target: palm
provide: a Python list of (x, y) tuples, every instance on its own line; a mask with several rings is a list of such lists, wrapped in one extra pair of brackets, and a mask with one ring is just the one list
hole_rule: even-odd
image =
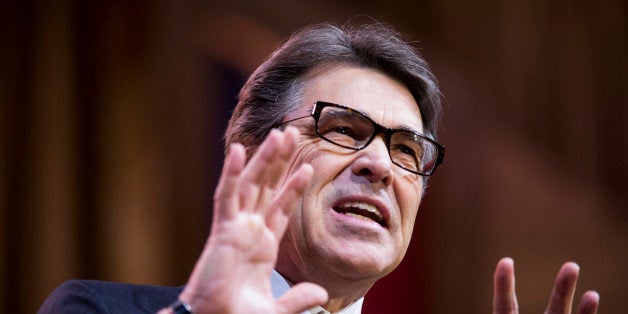
[[(190, 302), (196, 313), (294, 313), (325, 301), (326, 297), (322, 288), (305, 285), (293, 290), (277, 301), (273, 299), (269, 278), (277, 258), (279, 242), (283, 234), (292, 211), (313, 171), (310, 166), (303, 166), (288, 177), (284, 176), (295, 150), (298, 133), (295, 129), (291, 128), (284, 133), (272, 132), (246, 167), (243, 147), (239, 145), (233, 146), (229, 155), (226, 159), (221, 178), (214, 197), (214, 220), (210, 237), (181, 298)], [(284, 179), (283, 184), (278, 184)]]
[[(273, 313), (269, 310), (273, 307), (273, 300), (269, 282), (270, 275), (277, 256), (278, 239), (275, 235), (264, 223), (260, 215), (252, 213), (239, 213), (234, 219), (217, 226), (216, 231), (208, 244), (212, 253), (211, 260), (221, 261), (219, 267), (212, 267), (209, 271), (208, 277), (204, 282), (208, 287), (204, 287), (205, 291), (217, 290), (223, 293), (227, 291), (231, 298), (236, 297), (236, 301), (229, 299), (229, 303), (245, 306), (244, 302), (254, 304), (258, 309), (263, 306), (267, 313)], [(211, 295), (215, 296), (217, 292), (212, 292)]]

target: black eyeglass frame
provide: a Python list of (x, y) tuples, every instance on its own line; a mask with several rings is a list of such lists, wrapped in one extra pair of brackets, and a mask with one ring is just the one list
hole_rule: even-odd
[[(378, 134), (383, 133), (385, 136), (385, 143), (389, 153), (392, 162), (403, 169), (415, 174), (423, 176), (431, 176), (439, 165), (443, 162), (445, 151), (445, 147), (434, 140), (420, 133), (405, 129), (393, 129), (382, 126), (363, 113), (355, 109), (338, 104), (322, 101), (316, 101), (312, 108), (300, 108), (292, 111), (287, 114), (282, 122), (278, 126), (286, 124), (290, 122), (312, 116), (315, 121), (315, 131), (318, 137), (337, 146), (357, 151), (364, 149), (371, 143)], [(319, 132), (318, 124), (321, 112), (326, 107), (334, 107), (346, 110), (359, 115), (369, 121), (373, 126), (373, 132), (369, 140), (364, 143), (361, 147), (347, 146), (334, 142), (327, 138)], [(427, 141), (432, 144), (437, 148), (437, 156), (433, 167), (428, 171), (423, 173), (409, 169), (399, 164), (393, 160), (390, 151), (390, 146), (392, 135), (399, 132), (408, 133)], [(302, 115), (303, 110), (307, 112), (305, 115)]]

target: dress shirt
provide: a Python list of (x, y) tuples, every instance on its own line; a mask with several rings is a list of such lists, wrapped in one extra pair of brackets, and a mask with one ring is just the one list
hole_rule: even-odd
[[(280, 274), (277, 271), (273, 270), (271, 277), (271, 285), (273, 296), (277, 298), (282, 295), (289, 290), (292, 284), (289, 282)], [(336, 313), (337, 314), (361, 314), (362, 304), (363, 304), (364, 296), (352, 303), (348, 306)], [(330, 314), (330, 312), (319, 306), (317, 306), (302, 313), (303, 314)]]

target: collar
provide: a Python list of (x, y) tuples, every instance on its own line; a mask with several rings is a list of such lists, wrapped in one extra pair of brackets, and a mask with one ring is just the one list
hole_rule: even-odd
[[(280, 274), (275, 270), (273, 270), (271, 276), (271, 286), (273, 295), (276, 299), (289, 290), (292, 285), (293, 284), (288, 281)], [(362, 305), (364, 300), (364, 296), (343, 309), (334, 314), (361, 314)], [(330, 314), (330, 312), (319, 306), (317, 306), (302, 313), (303, 314)]]

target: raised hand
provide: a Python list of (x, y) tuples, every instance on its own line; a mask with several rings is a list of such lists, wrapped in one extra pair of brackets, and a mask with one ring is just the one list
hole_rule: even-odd
[(235, 144), (230, 147), (214, 197), (214, 214), (211, 233), (186, 287), (180, 296), (181, 300), (190, 304), (195, 313), (298, 313), (327, 301), (327, 293), (322, 287), (308, 283), (297, 284), (278, 300), (273, 299), (270, 283), (270, 276), (277, 258), (279, 242), (284, 233), (291, 213), (313, 173), (312, 167), (306, 163), (286, 177), (298, 141), (299, 133), (295, 127), (289, 127), (283, 132), (274, 129), (247, 164), (243, 145)]
[[(493, 314), (519, 314), (518, 305), (515, 293), (515, 286), (514, 267), (513, 260), (509, 258), (503, 258), (498, 263), (495, 271), (494, 280)], [(579, 266), (573, 262), (569, 262), (564, 264), (558, 272), (548, 305), (545, 311), (546, 314), (567, 314), (571, 313), (576, 284), (579, 272)], [(583, 294), (577, 310), (577, 314), (592, 314), (596, 313), (599, 302), (599, 295), (594, 291), (588, 291)]]

